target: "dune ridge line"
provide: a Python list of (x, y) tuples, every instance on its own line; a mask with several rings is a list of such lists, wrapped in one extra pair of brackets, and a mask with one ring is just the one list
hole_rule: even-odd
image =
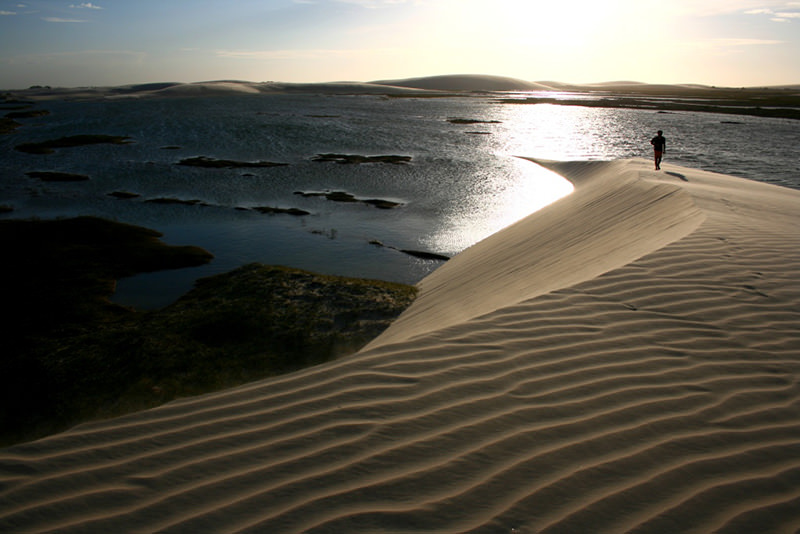
[(461, 322), (505, 306), (589, 279), (627, 263), (686, 235), (702, 222), (704, 215), (694, 204), (692, 197), (677, 185), (641, 179), (641, 166), (633, 167), (626, 161), (562, 163), (530, 159), (569, 179), (575, 187), (574, 192), (466, 250), (432, 273), (419, 284), (420, 293), (416, 301), (369, 348), (423, 334), (434, 325), (438, 328)]

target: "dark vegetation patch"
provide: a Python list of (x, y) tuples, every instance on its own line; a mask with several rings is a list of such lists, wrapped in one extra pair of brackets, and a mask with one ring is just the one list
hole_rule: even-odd
[(54, 149), (61, 148), (67, 148), (98, 144), (114, 144), (119, 145), (132, 143), (131, 138), (126, 136), (96, 135), (76, 135), (35, 143), (25, 143), (14, 147), (19, 151), (32, 154), (49, 154), (54, 152)]
[(401, 205), (401, 204), (396, 202), (383, 199), (366, 199), (360, 201), (364, 203), (368, 204), (380, 209), (392, 209)]
[(449, 257), (444, 255), (423, 251), (412, 250), (406, 249), (400, 249), (400, 251), (404, 253), (418, 258), (431, 260), (446, 261), (450, 259)]
[(173, 205), (205, 206), (209, 206), (210, 205), (201, 200), (197, 199), (188, 199), (190, 200), (168, 197), (159, 197), (146, 200), (146, 203)]
[[(233, 209), (244, 211), (255, 211), (266, 214), (286, 214), (296, 216), (301, 216), (310, 215), (310, 212), (297, 208), (285, 208), (265, 206), (251, 207), (244, 207), (238, 206)], [(143, 201), (147, 203), (165, 205), (177, 205), (207, 207), (212, 207), (213, 205), (199, 199), (183, 199), (171, 197), (157, 197)], [(142, 196), (136, 193), (124, 191), (117, 191), (108, 194), (119, 199), (134, 199)]]
[(410, 156), (388, 155), (370, 156), (338, 154), (327, 153), (325, 154), (319, 154), (312, 160), (316, 162), (333, 162), (341, 164), (385, 163), (394, 164), (402, 164), (410, 162), (412, 158)]
[(108, 194), (111, 196), (120, 199), (131, 199), (138, 198), (141, 196), (140, 194), (126, 191), (116, 191)]
[(475, 124), (498, 124), (502, 121), (492, 120), (468, 119), (460, 118), (452, 118), (447, 121), (453, 124), (464, 124), (468, 125)]
[(21, 111), (14, 111), (6, 114), (5, 117), (11, 119), (15, 119), (34, 118), (39, 117), (46, 116), (50, 114), (50, 112), (46, 110), (25, 110)]
[(406, 249), (400, 249), (393, 246), (386, 245), (382, 242), (378, 240), (373, 240), (368, 243), (377, 246), (396, 250), (405, 254), (422, 259), (438, 261), (448, 261), (451, 257), (444, 255), (431, 252)]
[(337, 202), (352, 203), (364, 203), (382, 209), (392, 209), (402, 205), (400, 203), (383, 199), (360, 199), (349, 193), (341, 191), (309, 192), (297, 191), (293, 193), (305, 197), (324, 197), (328, 200)]
[(266, 161), (257, 161), (251, 162), (230, 160), (218, 159), (201, 156), (181, 160), (177, 165), (208, 168), (263, 168), (281, 166), (289, 165), (285, 163), (278, 163)]
[(86, 181), (90, 179), (89, 176), (81, 174), (50, 171), (32, 171), (24, 173), (29, 177), (36, 178), (46, 182), (69, 182)]
[(266, 214), (286, 214), (296, 216), (303, 216), (310, 215), (310, 212), (297, 208), (284, 208), (264, 206), (249, 208), (255, 211)]
[(13, 132), (22, 125), (14, 120), (7, 118), (0, 118), (0, 134), (9, 134)]
[(4, 205), (0, 205), (0, 214), (2, 214), (9, 213), (14, 211), (14, 209), (12, 206)]
[(415, 288), (399, 284), (319, 275), (297, 270), (254, 264), (198, 281), (195, 288), (170, 306), (154, 311), (140, 312), (109, 302), (117, 278), (144, 271), (197, 265), (209, 261), (212, 255), (196, 247), (169, 247), (158, 241), (159, 232), (89, 217), (55, 221), (0, 221), (0, 241), (5, 257), (0, 266), (0, 283), (7, 312), (0, 363), (0, 445), (42, 437), (86, 420), (108, 417), (152, 407), (178, 397), (203, 393), (290, 371), (356, 351), (380, 333), (415, 297)]

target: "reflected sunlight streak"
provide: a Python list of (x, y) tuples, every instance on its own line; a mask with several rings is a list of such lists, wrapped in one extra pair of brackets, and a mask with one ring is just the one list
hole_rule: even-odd
[(483, 192), (475, 197), (474, 202), (479, 202), (481, 206), (465, 206), (445, 218), (440, 229), (424, 240), (424, 244), (432, 250), (450, 254), (458, 253), (493, 234), (567, 195), (574, 190), (573, 185), (563, 177), (531, 161), (505, 155), (511, 159), (518, 172), (513, 176), (490, 174)]

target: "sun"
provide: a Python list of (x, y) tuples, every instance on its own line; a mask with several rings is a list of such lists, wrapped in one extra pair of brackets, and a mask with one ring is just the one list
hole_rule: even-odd
[(440, 25), (440, 31), (446, 32), (452, 31), (463, 37), (469, 31), (473, 38), (486, 45), (516, 47), (525, 49), (548, 50), (555, 52), (559, 50), (589, 50), (598, 45), (609, 45), (649, 28), (654, 21), (654, 15), (648, 12), (653, 6), (640, 0), (611, 0), (604, 2), (593, 0), (495, 0), (491, 3), (484, 0), (445, 0), (437, 4), (445, 15), (439, 21), (448, 23)]
[(573, 50), (589, 46), (603, 35), (613, 11), (610, 7), (614, 2), (601, 2), (585, 0), (577, 1), (563, 1), (533, 2), (522, 0), (499, 0), (499, 5), (503, 7), (503, 20), (499, 23), (506, 28), (506, 36), (512, 45), (529, 48), (555, 48)]

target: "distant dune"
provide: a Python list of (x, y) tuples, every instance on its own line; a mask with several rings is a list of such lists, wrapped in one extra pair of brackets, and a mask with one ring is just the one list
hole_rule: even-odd
[(32, 100), (79, 100), (124, 99), (162, 97), (177, 97), (276, 94), (288, 93), (307, 94), (415, 94), (431, 92), (424, 89), (357, 82), (303, 83), (269, 82), (254, 82), (221, 80), (189, 83), (168, 82), (106, 87), (85, 87), (69, 88), (33, 87), (28, 89), (8, 92), (16, 97)]
[(435, 76), (393, 80), (374, 81), (373, 84), (443, 91), (530, 91), (551, 90), (549, 86), (536, 82), (531, 82), (509, 77), (482, 75), (443, 75)]
[[(321, 83), (292, 83), (275, 81), (257, 82), (234, 80), (219, 80), (188, 83), (166, 82), (138, 84), (110, 87), (55, 88), (38, 86), (27, 89), (7, 92), (15, 97), (33, 100), (89, 100), (157, 97), (174, 97), (276, 94), (286, 93), (305, 94), (365, 94), (398, 95), (487, 92), (554, 91), (588, 93), (597, 92), (644, 96), (669, 96), (679, 98), (693, 97), (737, 99), (764, 98), (799, 98), (800, 85), (763, 88), (733, 88), (715, 87), (696, 84), (650, 84), (633, 81), (618, 81), (582, 84), (547, 81), (534, 82), (508, 77), (484, 75), (442, 75), (366, 82), (344, 81)], [(769, 105), (787, 106), (787, 102), (781, 101)], [(789, 107), (797, 107), (793, 100)]]

